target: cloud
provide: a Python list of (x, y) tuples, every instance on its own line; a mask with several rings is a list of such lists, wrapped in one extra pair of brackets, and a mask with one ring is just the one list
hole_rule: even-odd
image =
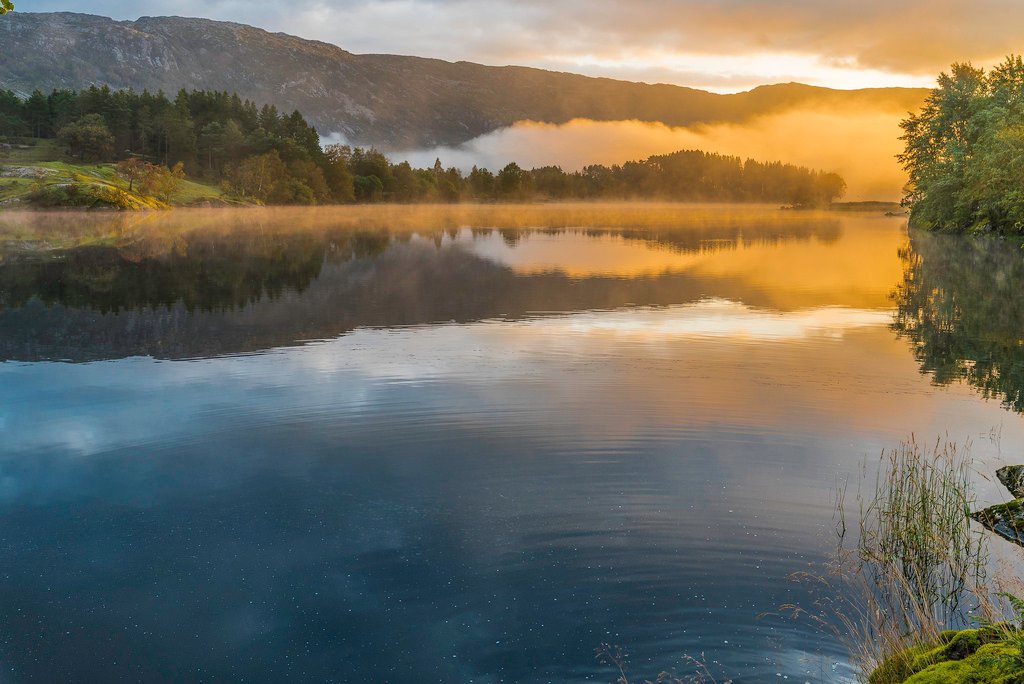
[[(854, 3), (843, 0), (635, 0), (627, 4), (616, 0), (479, 0), (295, 0), (289, 3), (231, 0), (143, 0), (131, 3), (112, 0), (97, 0), (85, 8), (68, 0), (19, 0), (20, 11), (84, 10), (130, 20), (141, 14), (175, 14), (236, 21), (335, 43), (354, 52), (383, 52), (469, 60), (498, 64), (514, 63), (556, 67), (596, 74), (737, 90), (760, 83), (793, 80), (850, 87), (863, 84), (855, 75), (867, 75), (872, 85), (891, 85), (924, 82), (953, 61), (971, 60), (985, 65), (1020, 47), (1020, 26), (1024, 25), (1024, 4), (1014, 0), (864, 0)], [(746, 61), (742, 69), (713, 64), (726, 56)]]
[(698, 149), (765, 161), (779, 160), (842, 174), (848, 184), (847, 199), (898, 200), (906, 178), (895, 157), (901, 148), (898, 123), (902, 115), (889, 111), (840, 112), (815, 109), (793, 111), (762, 117), (743, 124), (719, 124), (676, 129), (660, 123), (632, 121), (603, 122), (580, 119), (561, 125), (525, 122), (479, 137), (459, 147), (444, 147), (393, 154), (396, 159), (406, 158), (415, 166), (431, 166), (435, 158), (468, 171), (474, 164), (496, 171), (512, 160), (527, 168), (556, 164), (567, 170), (577, 170), (588, 164), (616, 164), (684, 149)]

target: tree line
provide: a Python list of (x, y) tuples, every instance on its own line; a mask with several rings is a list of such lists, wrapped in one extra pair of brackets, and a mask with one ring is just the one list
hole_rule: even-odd
[(496, 172), (476, 167), (466, 174), (437, 160), (431, 168), (415, 168), (406, 161), (395, 163), (379, 150), (337, 145), (322, 147), (318, 133), (298, 111), (285, 114), (272, 105), (260, 105), (227, 92), (181, 90), (172, 100), (162, 92), (118, 90), (95, 86), (82, 91), (56, 90), (47, 95), (37, 90), (25, 99), (10, 91), (0, 91), (0, 135), (58, 139), (71, 158), (87, 163), (120, 161), (126, 180), (147, 183), (183, 174), (220, 185), (227, 195), (266, 204), (312, 204), (362, 202), (425, 202), (620, 199), (642, 198), (667, 200), (780, 202), (801, 206), (825, 206), (844, 194), (845, 183), (839, 175), (777, 162), (761, 162), (699, 151), (682, 151), (612, 166), (594, 165), (569, 173), (554, 165), (527, 170), (512, 162)]
[(988, 230), (1007, 233), (1024, 233), (1024, 61), (1018, 56), (1011, 56), (989, 72), (964, 64), (953, 64), (950, 73), (941, 73), (922, 110), (901, 122), (905, 149), (899, 158), (910, 176), (904, 203), (910, 208), (912, 223), (923, 227), (953, 232)]

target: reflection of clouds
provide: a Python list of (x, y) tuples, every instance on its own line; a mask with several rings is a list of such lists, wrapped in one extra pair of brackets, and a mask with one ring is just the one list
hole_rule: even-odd
[(308, 354), (294, 356), (290, 361), (320, 372), (354, 371), (392, 383), (405, 383), (450, 378), (472, 380), (498, 380), (522, 374), (525, 363), (535, 360), (544, 364), (546, 356), (566, 359), (605, 355), (610, 337), (630, 337), (641, 343), (675, 344), (688, 339), (714, 338), (738, 344), (750, 341), (798, 342), (812, 338), (842, 339), (844, 333), (861, 328), (886, 327), (892, 319), (888, 310), (866, 310), (832, 307), (784, 312), (756, 309), (730, 300), (706, 299), (690, 305), (589, 312), (539, 317), (516, 322), (494, 321), (465, 325), (429, 326), (400, 329), (357, 331), (345, 338), (315, 344)]
[(882, 310), (869, 311), (835, 307), (786, 313), (754, 310), (739, 303), (725, 300), (706, 300), (692, 306), (679, 308), (675, 317), (661, 317), (639, 316), (634, 312), (611, 312), (603, 315), (587, 314), (572, 317), (565, 325), (565, 331), (572, 334), (603, 333), (637, 336), (655, 340), (662, 338), (696, 338), (709, 337), (724, 338), (738, 342), (747, 341), (795, 341), (815, 337), (842, 338), (845, 331), (866, 327), (878, 327), (887, 325), (891, 319), (889, 312)]
[[(593, 679), (592, 648), (610, 638), (639, 653), (634, 672), (671, 666), (680, 653), (705, 653), (761, 681), (779, 673), (829, 681), (837, 646), (804, 626), (757, 621), (754, 616), (801, 597), (786, 577), (828, 549), (831, 518), (827, 492), (836, 477), (912, 430), (924, 434), (972, 432), (1006, 414), (967, 391), (930, 389), (904, 345), (893, 338), (882, 310), (823, 307), (777, 313), (717, 298), (685, 306), (592, 312), (522, 320), (358, 330), (344, 337), (262, 355), (173, 362), (138, 359), (88, 364), (0, 364), (0, 507), (22, 516), (5, 529), (5, 544), (19, 560), (0, 575), (0, 589), (24, 602), (30, 625), (10, 630), (31, 643), (46, 641), (50, 662), (93, 663), (100, 636), (125, 622), (139, 627), (132, 644), (153, 659), (185, 660), (217, 679), (287, 679), (295, 662), (312, 678), (376, 682), (383, 662), (398, 681), (564, 681), (567, 670)], [(80, 651), (46, 630), (68, 621), (82, 631)], [(88, 459), (68, 445), (83, 432), (93, 436)], [(1003, 433), (1007, 443), (1024, 438), (1015, 422)], [(92, 596), (102, 598), (105, 611), (93, 614)]]
[[(569, 230), (553, 234), (522, 232), (511, 245), (498, 231), (473, 235), (464, 230), (452, 242), (474, 254), (508, 267), (521, 274), (563, 273), (572, 278), (648, 276), (667, 273), (684, 273), (709, 280), (709, 295), (716, 295), (710, 279), (734, 279), (745, 283), (744, 301), (756, 290), (765, 294), (776, 308), (807, 308), (827, 303), (856, 308), (890, 308), (890, 290), (902, 273), (897, 250), (901, 240), (900, 220), (852, 214), (843, 216), (838, 237), (829, 240), (812, 233), (787, 239), (774, 239), (774, 234), (783, 230), (777, 225), (748, 225), (734, 234), (709, 232), (704, 242), (696, 241), (692, 249), (676, 250), (669, 244), (627, 238), (621, 234), (588, 234)], [(812, 214), (822, 224), (836, 215)], [(776, 217), (804, 212), (774, 212)]]
[(514, 245), (508, 244), (500, 233), (493, 232), (488, 235), (469, 236), (459, 235), (459, 242), (476, 255), (513, 268), (516, 272), (528, 274), (554, 271), (563, 272), (572, 277), (583, 277), (601, 275), (638, 276), (683, 270), (702, 259), (702, 255), (696, 250), (689, 252), (675, 251), (637, 240), (629, 240), (620, 235), (607, 235), (593, 236), (580, 233), (562, 233), (550, 235), (527, 233), (518, 237)]
[[(571, 446), (630, 444), (639, 428), (654, 436), (695, 434), (711, 424), (749, 431), (855, 430), (864, 425), (901, 435), (917, 424), (923, 434), (950, 415), (960, 398), (957, 388), (942, 394), (938, 414), (905, 347), (890, 337), (887, 310), (823, 307), (777, 313), (722, 299), (706, 299), (690, 305), (586, 312), (521, 320), (357, 330), (340, 338), (250, 356), (158, 363), (143, 359), (75, 365), (52, 364), (0, 365), (0, 422), (5, 449), (10, 453), (56, 448), (65, 453), (97, 453), (116, 446), (141, 448), (194, 433), (286, 419), (312, 425), (321, 420), (359, 421), (370, 415), (401, 417), (397, 430), (412, 439), (421, 424), (478, 425), (504, 416), (494, 430), (512, 432), (550, 423), (556, 415), (573, 427), (557, 439)], [(987, 413), (985, 406), (968, 403), (971, 412)], [(58, 397), (44, 388), (66, 386)]]
[[(762, 206), (682, 205), (616, 203), (609, 205), (519, 206), (341, 209), (297, 215), (292, 211), (227, 212), (215, 226), (212, 212), (185, 213), (185, 218), (162, 218), (124, 248), (105, 248), (99, 264), (90, 249), (75, 250), (57, 262), (27, 263), (27, 271), (0, 269), (0, 276), (15, 281), (13, 300), (25, 306), (0, 310), (0, 358), (34, 361), (56, 359), (79, 361), (133, 357), (184, 359), (259, 351), (338, 337), (363, 327), (396, 328), (442, 322), (525, 319), (540, 312), (602, 311), (640, 306), (672, 306), (714, 297), (791, 312), (833, 306), (869, 310), (889, 308), (892, 285), (901, 275), (897, 250), (905, 238), (901, 219), (847, 213), (780, 211)], [(225, 262), (254, 264), (229, 279), (242, 287), (210, 288), (203, 274), (218, 271)], [(296, 247), (310, 247), (304, 261), (314, 268), (282, 287), (280, 277)], [(191, 218), (200, 223), (188, 237), (190, 259), (168, 259), (167, 248)], [(375, 243), (375, 251), (354, 257), (347, 248), (321, 262), (325, 245)], [(8, 228), (18, 230), (24, 220), (39, 234), (59, 234), (59, 226), (16, 217)], [(199, 291), (217, 291), (198, 311), (175, 299)], [(138, 281), (174, 283), (166, 288), (140, 292)], [(109, 232), (112, 220), (89, 217), (100, 234)], [(380, 227), (372, 242), (358, 228), (366, 224)], [(268, 241), (258, 250), (251, 243), (255, 234)], [(119, 314), (104, 314), (94, 306), (123, 309)], [(444, 225), (475, 227), (437, 232)], [(111, 268), (119, 285), (109, 291)], [(201, 376), (204, 366), (199, 363), (189, 367)], [(184, 371), (176, 382), (191, 381)], [(271, 297), (264, 289), (284, 290)]]

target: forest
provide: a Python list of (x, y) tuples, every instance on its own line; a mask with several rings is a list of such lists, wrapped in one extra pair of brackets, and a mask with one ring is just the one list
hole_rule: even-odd
[(937, 88), (930, 93), (922, 110), (902, 122), (905, 151), (899, 158), (910, 176), (904, 204), (910, 208), (912, 223), (921, 227), (950, 232), (975, 232), (1024, 233), (1024, 61), (1018, 56), (1011, 56), (989, 72), (966, 64), (954, 64), (950, 72), (939, 75)]
[(118, 163), (118, 172), (133, 188), (135, 181), (155, 193), (184, 176), (218, 187), (226, 197), (259, 204), (329, 204), (359, 202), (421, 202), (646, 199), (686, 201), (730, 201), (783, 203), (795, 206), (826, 206), (843, 195), (846, 183), (839, 175), (778, 162), (762, 162), (693, 150), (676, 152), (613, 166), (593, 165), (569, 173), (554, 165), (526, 170), (512, 161), (496, 172), (474, 167), (468, 174), (436, 161), (432, 168), (414, 168), (407, 162), (394, 162), (379, 150), (337, 144), (322, 146), (319, 134), (300, 112), (283, 113), (270, 105), (260, 105), (227, 92), (181, 90), (172, 100), (166, 94), (93, 87), (82, 91), (56, 90), (47, 95), (37, 90), (24, 99), (11, 91), (0, 91), (0, 136), (6, 139), (56, 140), (67, 159), (82, 164)]

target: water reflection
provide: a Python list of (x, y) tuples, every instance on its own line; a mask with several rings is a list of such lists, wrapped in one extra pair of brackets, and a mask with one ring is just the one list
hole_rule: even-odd
[(894, 296), (897, 308), (894, 330), (911, 341), (922, 371), (928, 373), (940, 386), (962, 380), (977, 388), (987, 398), (998, 398), (1006, 407), (1024, 413), (1024, 290), (1024, 255), (1019, 248), (1004, 241), (929, 234), (914, 231), (907, 248), (900, 253), (906, 270)]
[[(833, 546), (831, 489), (839, 478), (912, 432), (961, 441), (1004, 421), (1004, 410), (957, 383), (937, 390), (923, 376), (906, 342), (892, 333), (892, 291), (905, 269), (896, 252), (907, 240), (901, 219), (723, 207), (374, 208), (339, 212), (175, 212), (173, 216), (0, 216), (0, 359), (0, 400), (0, 668), (16, 681), (203, 679), (223, 681), (580, 682), (612, 679), (591, 657), (597, 643), (620, 643), (634, 654), (633, 673), (653, 674), (703, 652), (740, 681), (839, 681), (849, 670), (840, 645), (808, 625), (758, 614), (810, 599), (786, 577), (822, 559)], [(1002, 465), (997, 447), (982, 440), (974, 449), (980, 467)], [(1004, 443), (1024, 442), (1024, 425), (1006, 421)]]
[(361, 327), (391, 327), (451, 321), (462, 322), (639, 305), (662, 306), (719, 298), (783, 310), (839, 305), (866, 308), (886, 307), (885, 292), (898, 266), (886, 242), (873, 239), (892, 225), (869, 219), (845, 219), (845, 231), (833, 215), (712, 207), (615, 206), (601, 211), (572, 205), (551, 207), (444, 208), (340, 212), (253, 211), (249, 212), (177, 212), (171, 217), (78, 217), (69, 231), (62, 216), (4, 215), (0, 221), (0, 359), (77, 361), (145, 355), (161, 358), (185, 358), (256, 351), (333, 337)]

